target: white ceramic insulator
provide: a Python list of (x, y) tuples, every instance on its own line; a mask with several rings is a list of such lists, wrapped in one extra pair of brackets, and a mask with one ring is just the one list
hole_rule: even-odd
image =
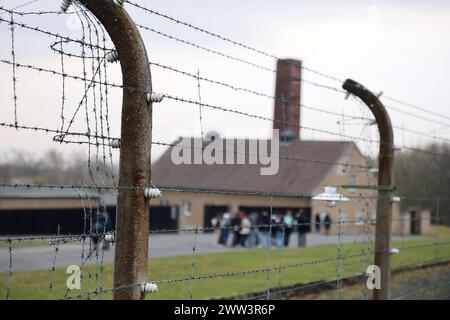
[(154, 103), (158, 103), (162, 101), (164, 97), (165, 96), (161, 93), (147, 93), (147, 102), (150, 103), (150, 102)]
[(115, 235), (113, 234), (108, 234), (106, 235), (105, 236), (105, 241), (109, 242), (110, 243), (114, 243), (115, 241)]
[(119, 149), (121, 146), (121, 142), (118, 138), (117, 140), (112, 140), (110, 144), (111, 147), (114, 148)]
[(152, 283), (146, 283), (141, 285), (141, 292), (146, 293), (154, 293), (158, 291), (158, 286), (156, 284)]
[(390, 251), (391, 254), (396, 254), (400, 253), (400, 250), (397, 248), (391, 248)]
[(67, 11), (70, 6), (72, 2), (72, 0), (63, 0), (60, 6), (61, 11), (65, 13), (66, 11), (67, 13)]
[(113, 0), (115, 4), (123, 6), (123, 5), (125, 1), (126, 0)]
[(106, 56), (106, 60), (111, 63), (119, 61), (119, 57), (117, 51), (114, 50), (114, 51), (109, 52)]
[(161, 191), (157, 188), (146, 188), (144, 191), (145, 197), (148, 199), (156, 199), (160, 197), (161, 195)]

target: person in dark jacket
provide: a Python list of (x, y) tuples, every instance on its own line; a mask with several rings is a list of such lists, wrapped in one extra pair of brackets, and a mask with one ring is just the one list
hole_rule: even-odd
[(258, 225), (259, 216), (258, 212), (254, 211), (250, 213), (249, 217), (252, 227), (251, 225), (251, 230), (250, 234), (248, 238), (248, 247), (254, 247), (258, 246), (259, 242), (258, 231), (256, 227), (254, 227)]
[(329, 235), (329, 231), (331, 227), (332, 221), (332, 220), (329, 214), (327, 213), (324, 219), (324, 221), (325, 235), (329, 236), (327, 235)]
[(289, 247), (289, 242), (294, 223), (294, 218), (292, 213), (289, 209), (284, 216), (283, 218), (284, 234), (284, 245), (285, 247)]
[(101, 235), (105, 233), (106, 229), (107, 218), (107, 214), (108, 213), (104, 212), (97, 211), (93, 216), (91, 228), (91, 238), (94, 250), (98, 251), (100, 242), (101, 242)]
[(284, 246), (285, 228), (283, 224), (283, 214), (280, 212), (276, 212), (272, 217), (272, 232), (275, 238), (275, 243), (278, 248), (282, 248)]
[(239, 244), (243, 247), (248, 247), (248, 241), (250, 234), (252, 230), (252, 224), (247, 214), (243, 212), (239, 213), (239, 214), (241, 221), (241, 223), (239, 233)]
[(321, 229), (321, 218), (319, 213), (318, 212), (315, 216), (315, 227), (316, 233), (320, 233)]
[(235, 212), (231, 220), (231, 225), (233, 234), (233, 238), (232, 245), (234, 247), (240, 244), (240, 235), (241, 223), (241, 219), (239, 215), (239, 213)]
[(231, 215), (227, 212), (223, 214), (223, 215), (219, 222), (220, 231), (219, 242), (218, 242), (220, 245), (227, 246), (230, 232), (231, 220), (232, 219)]
[(271, 227), (270, 228), (271, 220), (269, 214), (267, 211), (263, 211), (258, 220), (258, 230), (259, 246), (265, 248), (269, 248), (271, 245), (271, 235), (270, 231)]
[[(105, 210), (101, 213), (99, 218), (100, 222), (99, 226), (97, 227), (99, 232), (103, 234), (104, 234), (111, 231), (112, 229), (112, 221), (109, 216), (108, 212)], [(103, 249), (105, 250), (109, 250), (110, 246), (110, 244), (109, 242), (104, 240), (104, 237), (103, 240)]]
[(308, 218), (308, 217), (303, 209), (302, 209), (297, 212), (296, 217), (297, 228), (298, 242), (298, 247), (305, 247), (306, 245), (306, 237), (307, 233), (311, 230), (310, 226), (310, 222)]

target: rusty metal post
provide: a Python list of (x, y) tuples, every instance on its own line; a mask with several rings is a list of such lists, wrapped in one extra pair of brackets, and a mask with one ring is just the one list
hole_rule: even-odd
[(352, 80), (348, 79), (343, 83), (343, 88), (350, 93), (360, 98), (369, 108), (375, 117), (378, 126), (380, 137), (378, 180), (378, 197), (376, 215), (375, 244), (375, 249), (374, 264), (380, 268), (381, 274), (381, 289), (374, 289), (373, 300), (385, 300), (389, 299), (389, 289), (391, 270), (391, 255), (390, 251), (391, 231), (392, 218), (393, 168), (394, 155), (393, 138), (393, 132), (390, 118), (384, 106), (376, 96), (362, 85)]
[(149, 204), (144, 195), (144, 188), (150, 185), (150, 150), (152, 107), (151, 103), (147, 102), (146, 93), (152, 90), (151, 77), (146, 49), (136, 26), (123, 7), (112, 0), (79, 0), (83, 5), (96, 16), (98, 20), (102, 23), (112, 40), (119, 57), (122, 72), (123, 84), (123, 100), (121, 124), (121, 137), (119, 186), (116, 225), (114, 276), (114, 299), (144, 299), (145, 295), (141, 291), (139, 285), (146, 282), (148, 269)]

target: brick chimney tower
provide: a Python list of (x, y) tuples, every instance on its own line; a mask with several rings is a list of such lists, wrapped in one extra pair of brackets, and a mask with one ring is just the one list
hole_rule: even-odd
[[(279, 130), (281, 141), (287, 141), (295, 139), (300, 139), (300, 114), (301, 80), (301, 61), (292, 59), (281, 59), (277, 61), (277, 70), (275, 94), (274, 121), (273, 128)], [(283, 121), (290, 124), (286, 124), (278, 121)]]

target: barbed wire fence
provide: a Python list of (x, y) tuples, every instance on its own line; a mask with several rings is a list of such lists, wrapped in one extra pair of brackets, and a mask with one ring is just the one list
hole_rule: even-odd
[[(76, 194), (82, 209), (82, 233), (65, 235), (59, 227), (52, 235), (10, 235), (0, 237), (2, 267), (0, 281), (6, 299), (21, 299), (40, 291), (45, 293), (36, 297), (55, 299), (109, 299), (112, 293), (123, 288), (112, 285), (112, 256), (101, 243), (113, 243), (115, 231), (98, 226), (99, 215), (108, 210), (104, 198), (124, 190), (147, 189), (134, 186), (118, 186), (114, 161), (121, 146), (120, 137), (114, 137), (111, 117), (112, 91), (129, 90), (148, 93), (146, 88), (129, 88), (111, 81), (114, 77), (109, 62), (116, 52), (101, 22), (78, 1), (63, 1), (71, 6), (69, 11), (20, 11), (0, 6), (0, 26), (9, 28), (11, 55), (0, 58), (0, 64), (11, 67), (11, 88), (13, 99), (13, 120), (1, 122), (0, 128), (49, 135), (54, 143), (87, 148), (86, 165), (89, 174), (86, 179), (75, 183), (55, 184), (20, 183), (7, 181), (0, 184), (2, 190), (45, 190), (51, 193), (68, 189)], [(334, 288), (333, 298), (346, 298), (346, 290), (358, 285), (363, 295), (351, 298), (367, 299), (371, 296), (365, 284), (368, 276), (365, 272), (374, 255), (373, 242), (374, 210), (380, 197), (374, 190), (346, 195), (352, 201), (361, 203), (365, 210), (355, 219), (346, 217), (343, 211), (338, 213), (337, 220), (330, 222), (332, 230), (337, 230), (336, 241), (327, 245), (323, 251), (310, 254), (300, 249), (275, 249), (271, 240), (265, 249), (243, 249), (223, 252), (224, 259), (208, 263), (208, 255), (201, 255), (204, 238), (225, 231), (233, 233), (235, 227), (215, 225), (208, 227), (195, 226), (150, 230), (150, 240), (161, 237), (162, 241), (176, 241), (178, 246), (184, 245), (185, 235), (190, 235), (190, 254), (170, 259), (154, 257), (155, 250), (150, 242), (150, 269), (148, 282), (132, 284), (126, 287), (145, 288), (149, 284), (160, 287), (148, 297), (181, 299), (237, 297), (255, 299), (271, 299), (295, 297)], [(345, 141), (355, 141), (364, 145), (366, 153), (387, 142), (373, 137), (370, 126), (374, 120), (366, 111), (362, 116), (298, 103), (295, 107), (336, 118), (340, 126), (337, 131), (278, 120), (246, 110), (245, 106), (210, 103), (204, 98), (205, 84), (228, 90), (229, 94), (238, 93), (275, 102), (279, 97), (235, 83), (208, 77), (205, 71), (190, 72), (179, 67), (150, 60), (149, 67), (187, 79), (195, 89), (194, 98), (179, 95), (175, 90), (161, 93), (162, 104), (172, 109), (193, 107), (192, 112), (197, 111), (201, 137), (208, 119), (204, 110), (268, 124), (278, 123)], [(393, 294), (393, 299), (408, 299), (431, 289), (433, 299), (447, 299), (449, 278), (443, 278), (437, 270), (450, 264), (449, 238), (406, 239), (402, 230), (401, 242), (394, 241), (393, 246), (399, 248), (399, 254), (394, 256), (394, 270), (399, 273), (419, 269), (429, 273), (432, 266), (435, 277), (419, 289), (407, 285), (408, 279), (403, 277), (400, 286)], [(25, 75), (50, 77), (61, 86), (57, 110), (60, 123), (53, 123), (52, 127), (22, 122), (24, 87), (19, 85)], [(183, 193), (196, 196), (245, 197), (259, 197), (261, 207), (268, 208), (271, 219), (269, 224), (256, 223), (251, 226), (252, 233), (268, 228), (271, 235), (276, 229), (286, 236), (286, 224), (276, 220), (275, 197), (303, 200), (310, 200), (315, 194), (287, 194), (275, 190), (259, 192), (196, 188), (156, 187), (163, 193)], [(141, 30), (221, 59), (273, 75), (281, 75), (271, 67), (193, 42), (146, 25), (135, 23)], [(49, 66), (22, 62), (19, 58), (18, 32), (34, 34), (44, 38), (50, 53), (58, 55), (59, 63)], [(279, 60), (276, 55), (260, 50), (131, 1), (118, 1), (147, 16), (155, 16), (257, 55)], [(335, 165), (339, 169), (353, 172), (364, 171), (369, 182), (371, 165), (351, 162), (351, 153), (342, 161), (292, 156), (288, 154), (279, 160)], [(333, 94), (347, 94), (339, 86), (343, 81), (338, 78), (302, 65), (302, 70), (323, 79), (324, 83), (308, 80), (303, 77), (291, 79)], [(441, 119), (426, 118), (393, 106), (387, 106), (391, 110), (445, 127), (449, 117), (400, 100), (384, 96), (387, 100)], [(42, 26), (50, 19), (73, 17), (81, 24), (77, 37), (62, 35)], [(77, 260), (70, 263), (79, 266), (81, 285), (78, 290), (66, 286), (65, 251), (78, 254)], [(49, 259), (46, 271), (21, 266), (21, 256), (31, 255), (38, 259)], [(435, 206), (439, 213), (439, 203), (448, 202), (450, 198), (431, 198), (415, 194), (398, 197), (424, 202), (424, 207)], [(397, 148), (427, 156), (435, 160), (449, 155), (411, 146), (403, 141)], [(394, 129), (419, 137), (448, 142), (448, 138), (394, 125)], [(405, 175), (441, 177), (439, 172), (397, 170)], [(151, 140), (150, 146), (177, 148), (177, 144), (170, 141)], [(20, 246), (40, 242), (51, 251), (37, 247), (34, 253), (28, 253)], [(315, 221), (291, 223), (290, 229), (305, 226), (314, 229)], [(345, 129), (354, 123), (362, 127), (360, 134), (351, 134)], [(426, 219), (401, 217), (392, 221), (404, 224)], [(346, 235), (346, 227), (356, 225), (358, 233)], [(351, 98), (361, 111), (365, 109), (358, 100)], [(446, 216), (437, 215), (438, 223), (444, 221)], [(250, 152), (242, 152), (246, 156), (255, 156)], [(217, 285), (203, 284), (214, 281)], [(190, 146), (191, 151), (199, 147)]]

